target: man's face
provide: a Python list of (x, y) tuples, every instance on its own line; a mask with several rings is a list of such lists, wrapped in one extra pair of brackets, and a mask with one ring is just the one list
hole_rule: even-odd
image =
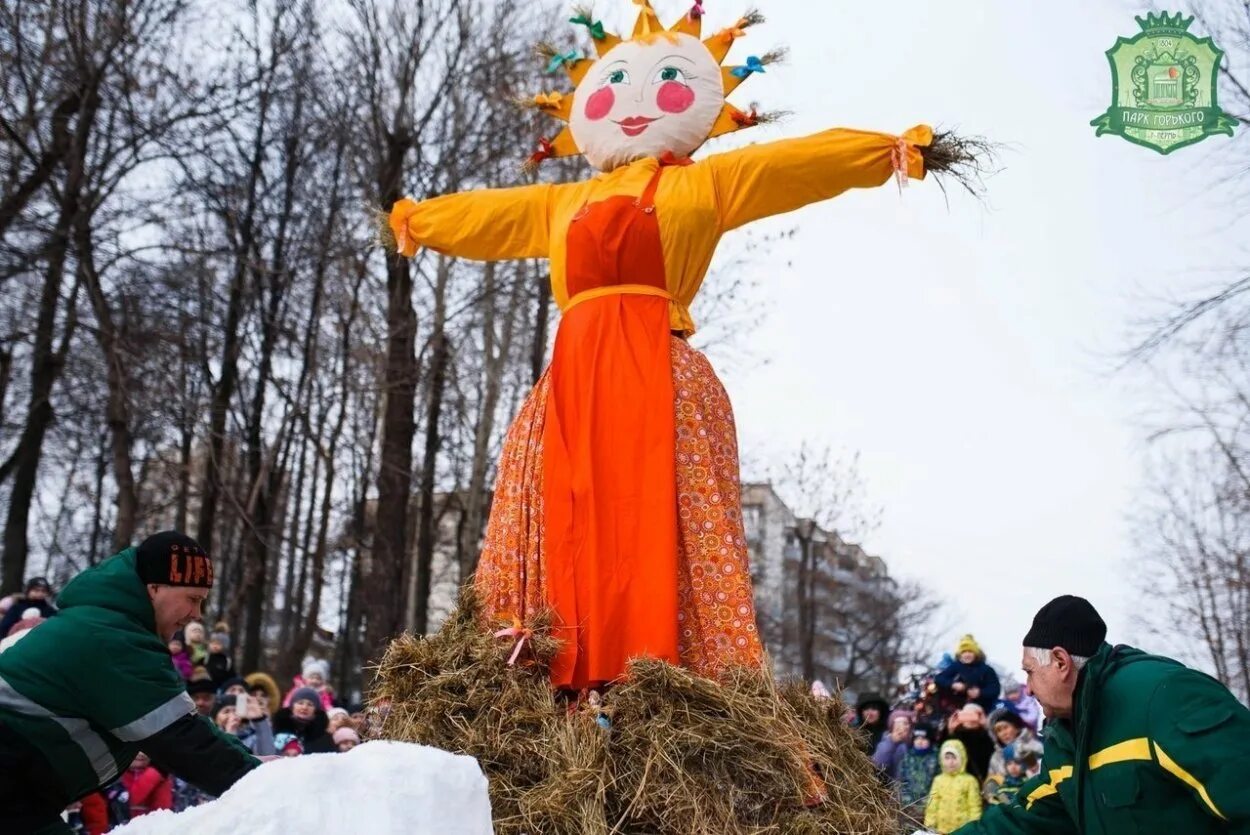
[(209, 590), (204, 588), (149, 584), (147, 588), (153, 608), (156, 624), (157, 634), (167, 641), (178, 631), (194, 620), (202, 616), (202, 608), (208, 597)]
[(976, 659), (976, 653), (969, 650), (961, 653), (960, 652), (959, 659), (963, 664), (970, 665), (974, 663)]
[(301, 721), (310, 721), (315, 715), (317, 706), (305, 699), (302, 699), (293, 703), (292, 708), (292, 715), (297, 719)]
[(1073, 706), (1073, 696), (1076, 688), (1077, 674), (1071, 663), (1071, 656), (1061, 648), (1055, 648), (1052, 652), (1052, 663), (1042, 667), (1027, 648), (1023, 651), (1022, 668), (1027, 677), (1027, 684), (1031, 692), (1040, 704), (1047, 718), (1063, 718), (1072, 716)]
[(876, 724), (880, 719), (880, 712), (878, 708), (874, 707), (866, 707), (863, 711), (863, 720), (865, 724)]
[(214, 694), (210, 693), (198, 693), (191, 695), (197, 711), (200, 715), (207, 716), (211, 715), (215, 700)]

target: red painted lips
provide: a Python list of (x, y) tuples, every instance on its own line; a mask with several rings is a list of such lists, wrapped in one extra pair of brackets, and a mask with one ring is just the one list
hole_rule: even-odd
[(642, 134), (652, 122), (657, 121), (657, 119), (640, 116), (632, 116), (616, 122), (627, 136), (633, 137)]

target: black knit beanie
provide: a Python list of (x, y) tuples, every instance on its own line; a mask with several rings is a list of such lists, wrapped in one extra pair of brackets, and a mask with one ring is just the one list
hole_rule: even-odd
[(165, 531), (150, 536), (139, 545), (136, 554), (136, 571), (145, 584), (211, 588), (213, 584), (213, 568), (210, 558), (195, 540), (177, 531)]
[(1096, 654), (1106, 637), (1106, 624), (1091, 604), (1083, 598), (1069, 595), (1063, 595), (1052, 600), (1043, 606), (1036, 615), (1031, 628), (1023, 640), (1023, 646), (1041, 649), (1060, 647), (1077, 656), (1090, 657)]

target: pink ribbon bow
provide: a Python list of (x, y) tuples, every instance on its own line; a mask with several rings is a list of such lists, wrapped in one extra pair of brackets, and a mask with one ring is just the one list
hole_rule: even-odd
[(910, 146), (906, 139), (899, 137), (891, 149), (891, 158), (893, 169), (900, 191), (908, 185), (908, 154)]
[(516, 638), (516, 644), (510, 657), (508, 663), (509, 666), (514, 666), (527, 640), (532, 637), (532, 630), (523, 627), (522, 623), (518, 618), (514, 618), (512, 626), (498, 631), (493, 636), (497, 638), (505, 637)]

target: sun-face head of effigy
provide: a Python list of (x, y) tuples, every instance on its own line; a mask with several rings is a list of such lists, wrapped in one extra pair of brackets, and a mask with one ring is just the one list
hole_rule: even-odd
[(550, 158), (584, 154), (593, 167), (606, 172), (644, 157), (685, 159), (708, 139), (757, 124), (761, 119), (754, 111), (742, 112), (725, 100), (745, 79), (783, 57), (780, 51), (748, 57), (742, 65), (724, 66), (733, 43), (764, 18), (754, 11), (704, 40), (701, 36), (703, 9), (699, 1), (671, 27), (663, 28), (648, 0), (633, 0), (640, 10), (632, 35), (627, 39), (610, 33), (585, 9), (571, 21), (585, 26), (593, 38), (594, 58), (575, 49), (564, 52), (551, 45), (539, 46), (550, 74), (562, 69), (576, 86), (572, 93), (544, 92), (521, 102), (569, 124), (556, 137), (540, 139), (527, 165), (531, 168)]
[(721, 68), (701, 41), (687, 34), (662, 32), (645, 38), (622, 41), (594, 62), (574, 94), (570, 123), (574, 140), (592, 166), (604, 172), (644, 157), (659, 157), (667, 153), (679, 157), (686, 157), (706, 141), (725, 103)]

